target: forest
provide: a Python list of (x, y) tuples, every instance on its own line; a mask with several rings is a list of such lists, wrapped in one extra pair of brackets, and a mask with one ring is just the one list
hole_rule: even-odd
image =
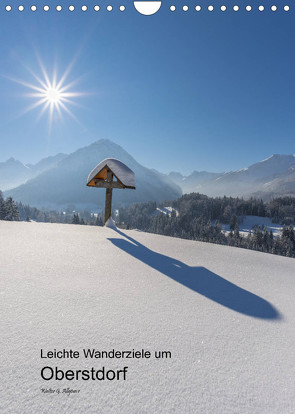
[[(295, 218), (295, 197), (280, 197), (267, 202), (253, 198), (246, 200), (241, 198), (225, 197), (210, 197), (197, 193), (183, 195), (178, 199), (160, 203), (152, 202), (134, 204), (120, 209), (116, 213), (115, 219), (118, 227), (129, 229), (137, 229), (147, 232), (181, 238), (244, 248), (291, 257), (295, 257), (295, 234), (294, 230)], [(59, 211), (51, 210), (42, 210), (15, 202), (10, 196), (5, 200), (0, 190), (0, 220), (18, 221), (19, 220), (76, 224), (103, 226), (102, 216), (86, 210), (74, 212), (71, 208)], [(282, 225), (281, 235), (276, 236), (264, 226), (256, 226), (245, 236), (241, 236), (239, 227), (245, 216), (254, 216), (267, 217)], [(166, 214), (156, 209), (165, 206), (171, 206), (171, 214)], [(230, 230), (227, 235), (222, 228), (222, 224), (228, 224)]]
[[(295, 257), (295, 235), (293, 226), (295, 222), (295, 197), (284, 197), (274, 199), (266, 203), (254, 198), (247, 200), (241, 198), (223, 197), (212, 198), (198, 193), (185, 194), (177, 200), (167, 201), (158, 205), (154, 202), (134, 204), (119, 210), (119, 223), (127, 228), (140, 230), (153, 233), (182, 238), (245, 248), (291, 257)], [(245, 237), (240, 234), (239, 226), (245, 215), (252, 216), (269, 217), (275, 222), (282, 224), (283, 228), (281, 233), (278, 237), (274, 237), (273, 233), (263, 226), (255, 226), (251, 232)], [(157, 207), (163, 208), (165, 206), (171, 206), (174, 210), (169, 214), (157, 213)], [(229, 224), (230, 231), (227, 236), (222, 229), (221, 224)]]

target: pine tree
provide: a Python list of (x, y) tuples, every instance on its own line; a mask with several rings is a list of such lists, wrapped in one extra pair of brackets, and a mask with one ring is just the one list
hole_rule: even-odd
[(76, 214), (74, 213), (72, 220), (72, 224), (80, 224), (80, 221), (78, 213)]
[(95, 225), (99, 226), (103, 226), (103, 222), (101, 216), (97, 216), (96, 220)]
[(19, 214), (18, 209), (16, 204), (13, 200), (12, 197), (8, 197), (5, 202), (4, 211), (4, 220), (13, 221), (19, 221)]
[(234, 216), (231, 216), (230, 223), (230, 230), (233, 230), (233, 232), (238, 224), (236, 215), (232, 215)]
[(1, 191), (0, 192), (0, 220), (4, 220), (6, 215), (6, 207), (3, 195)]
[(237, 223), (235, 225), (233, 239), (234, 237), (235, 243), (236, 246), (240, 246), (240, 242), (241, 240), (239, 232), (239, 227)]

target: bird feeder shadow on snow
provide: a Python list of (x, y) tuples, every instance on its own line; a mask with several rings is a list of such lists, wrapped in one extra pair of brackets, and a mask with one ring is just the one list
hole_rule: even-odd
[(264, 319), (282, 319), (282, 317), (276, 308), (270, 303), (264, 299), (242, 288), (214, 273), (204, 267), (191, 267), (176, 259), (163, 255), (151, 250), (119, 230), (113, 229), (119, 234), (126, 238), (111, 238), (107, 239), (117, 247), (144, 263), (155, 269), (179, 283), (217, 303), (232, 310), (252, 317)]

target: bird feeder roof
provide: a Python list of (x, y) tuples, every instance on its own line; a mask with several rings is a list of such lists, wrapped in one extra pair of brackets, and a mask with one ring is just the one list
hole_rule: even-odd
[(90, 173), (87, 180), (87, 186), (91, 186), (96, 187), (97, 180), (101, 180), (103, 181), (107, 179), (107, 171), (110, 170), (121, 185), (122, 188), (128, 188), (135, 189), (135, 175), (133, 171), (128, 167), (124, 163), (117, 159), (107, 158), (100, 162)]

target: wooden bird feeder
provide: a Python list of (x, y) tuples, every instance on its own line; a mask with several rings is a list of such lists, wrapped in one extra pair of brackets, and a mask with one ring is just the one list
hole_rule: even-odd
[(107, 221), (111, 216), (112, 202), (112, 192), (113, 188), (122, 189), (128, 188), (129, 189), (135, 189), (135, 176), (134, 172), (130, 169), (123, 163), (116, 159), (107, 158), (98, 164), (90, 173), (87, 180), (87, 186), (93, 187), (106, 188), (105, 212), (104, 225)]

